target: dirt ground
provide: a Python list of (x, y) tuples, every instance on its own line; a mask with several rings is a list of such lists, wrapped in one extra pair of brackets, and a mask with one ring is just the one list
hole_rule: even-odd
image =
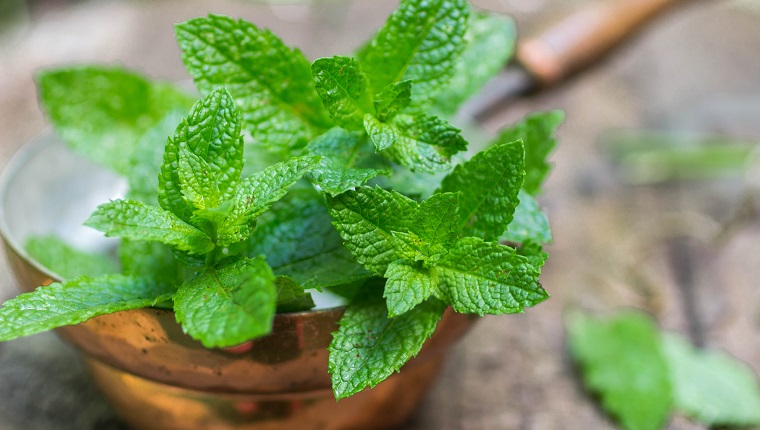
[[(491, 132), (533, 110), (563, 108), (569, 116), (560, 133), (560, 144), (552, 159), (556, 166), (541, 201), (550, 215), (555, 238), (542, 282), (553, 298), (521, 315), (485, 318), (457, 349), (427, 400), (405, 429), (442, 430), (542, 430), (615, 428), (583, 391), (566, 352), (562, 316), (571, 307), (606, 312), (623, 307), (642, 308), (657, 318), (663, 328), (682, 332), (704, 347), (725, 350), (760, 371), (760, 259), (760, 227), (751, 179), (736, 175), (719, 179), (670, 182), (653, 185), (632, 185), (612, 160), (611, 147), (624, 130), (655, 130), (665, 133), (713, 134), (760, 142), (760, 10), (755, 0), (733, 1), (694, 1), (659, 20), (607, 62), (553, 90), (517, 102), (483, 124)], [(26, 24), (0, 23), (0, 167), (25, 142), (46, 129), (37, 105), (32, 75), (38, 68), (77, 62), (120, 63), (169, 80), (186, 79), (172, 35), (171, 24), (211, 10), (247, 18), (272, 28), (290, 43), (302, 46), (310, 59), (336, 50), (348, 52), (382, 21), (395, 2), (318, 2), (316, 6), (293, 5), (274, 8), (240, 1), (209, 2), (176, 0), (156, 2), (78, 2), (69, 7), (52, 1), (40, 2)], [(116, 429), (123, 428), (95, 390), (74, 352), (51, 334), (43, 334), (0, 345), (0, 430)], [(601, 0), (496, 0), (479, 4), (514, 13), (523, 32), (529, 33), (560, 14)], [(4, 262), (0, 274), (0, 299), (13, 295), (14, 282)], [(704, 428), (675, 416), (667, 428), (675, 430)]]

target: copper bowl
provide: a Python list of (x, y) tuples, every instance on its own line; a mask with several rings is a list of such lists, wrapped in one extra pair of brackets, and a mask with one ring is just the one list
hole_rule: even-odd
[[(476, 319), (447, 311), (436, 332), (417, 357), (377, 387), (338, 402), (334, 400), (327, 368), (327, 347), (343, 311), (341, 306), (312, 311), (276, 315), (272, 334), (236, 350), (207, 349), (183, 333), (171, 311), (149, 308), (96, 317), (80, 325), (58, 329), (56, 333), (83, 351), (96, 382), (124, 421), (137, 429), (268, 429), (384, 429), (396, 427), (406, 420), (427, 391), (441, 366), (445, 351), (467, 332)], [(97, 204), (119, 196), (126, 188), (123, 180), (71, 152), (55, 138), (44, 137), (25, 146), (9, 163), (0, 182), (0, 229), (10, 265), (22, 291), (28, 291), (61, 278), (29, 257), (20, 245), (28, 235), (55, 233), (80, 248), (106, 251), (117, 243), (81, 225)]]

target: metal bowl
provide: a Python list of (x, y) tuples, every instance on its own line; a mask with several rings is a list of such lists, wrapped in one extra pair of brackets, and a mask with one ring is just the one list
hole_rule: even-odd
[[(425, 394), (442, 363), (444, 351), (454, 344), (474, 323), (474, 318), (447, 311), (436, 332), (419, 354), (398, 372), (376, 387), (339, 402), (334, 400), (327, 368), (327, 347), (344, 309), (339, 307), (312, 311), (276, 315), (271, 335), (256, 340), (247, 348), (235, 350), (208, 349), (183, 333), (172, 311), (149, 308), (101, 316), (75, 326), (58, 329), (58, 334), (82, 350), (97, 383), (125, 422), (138, 429), (321, 429), (326, 430), (395, 428), (408, 417)], [(73, 153), (57, 139), (47, 136), (28, 144), (13, 157), (0, 180), (0, 230), (10, 265), (22, 291), (29, 291), (61, 278), (30, 258), (22, 246), (26, 237), (33, 234), (56, 234), (83, 250), (109, 250), (118, 243), (81, 225), (99, 203), (121, 196), (127, 187), (124, 180)]]

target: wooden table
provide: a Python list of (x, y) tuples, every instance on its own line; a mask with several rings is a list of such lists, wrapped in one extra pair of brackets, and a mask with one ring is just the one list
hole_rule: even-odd
[[(569, 117), (561, 132), (561, 143), (553, 158), (556, 166), (542, 201), (550, 214), (556, 239), (542, 280), (553, 299), (521, 315), (484, 319), (451, 358), (439, 383), (406, 429), (534, 430), (615, 428), (580, 387), (564, 345), (563, 314), (570, 307), (603, 312), (630, 306), (648, 310), (665, 328), (686, 333), (708, 347), (726, 350), (760, 371), (760, 241), (760, 223), (749, 217), (721, 245), (714, 241), (716, 231), (737, 208), (744, 185), (738, 179), (647, 187), (627, 186), (616, 173), (605, 146), (609, 130), (625, 128), (686, 129), (703, 132), (742, 133), (760, 140), (760, 115), (741, 119), (748, 109), (760, 110), (760, 12), (752, 1), (700, 2), (660, 21), (655, 29), (631, 43), (614, 60), (550, 93), (519, 102), (484, 125), (492, 131), (534, 109), (565, 108)], [(212, 2), (178, 1), (156, 2), (93, 2), (71, 7), (50, 5), (23, 28), (4, 30), (0, 42), (0, 165), (24, 142), (45, 128), (36, 102), (32, 76), (36, 68), (73, 62), (119, 62), (168, 80), (186, 79), (173, 40), (171, 23), (204, 13)], [(0, 430), (114, 429), (123, 428), (91, 384), (74, 352), (49, 333), (0, 344)], [(394, 5), (361, 0), (346, 8), (336, 3), (320, 3), (319, 19), (351, 38), (339, 38), (298, 21), (308, 6), (290, 6), (276, 10), (241, 2), (214, 2), (213, 10), (265, 22), (290, 43), (302, 45), (310, 58), (326, 52), (326, 45), (347, 53), (385, 18), (377, 9), (389, 10)], [(535, 2), (514, 0), (490, 4), (515, 9), (522, 29), (551, 16), (554, 4), (565, 9), (598, 0), (545, 1), (543, 10), (524, 10)], [(6, 267), (0, 273), (0, 297), (13, 295), (13, 282)], [(699, 425), (675, 417), (669, 429), (700, 429)], [(741, 104), (737, 114), (726, 114)]]

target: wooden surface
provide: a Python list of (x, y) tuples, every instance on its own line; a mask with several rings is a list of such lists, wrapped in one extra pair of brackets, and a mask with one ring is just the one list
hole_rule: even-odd
[[(603, 312), (623, 307), (641, 307), (657, 317), (663, 327), (685, 333), (708, 347), (726, 350), (760, 371), (760, 225), (753, 214), (719, 244), (714, 236), (737, 209), (747, 186), (739, 179), (650, 187), (627, 186), (619, 179), (604, 147), (611, 129), (632, 128), (738, 133), (760, 139), (760, 12), (754, 0), (701, 2), (661, 20), (652, 31), (634, 41), (609, 63), (549, 94), (517, 103), (484, 125), (492, 130), (534, 109), (565, 108), (569, 117), (561, 132), (561, 143), (553, 158), (556, 166), (542, 201), (550, 215), (556, 237), (542, 281), (553, 298), (522, 315), (485, 318), (451, 358), (439, 383), (406, 429), (465, 430), (517, 429), (522, 430), (615, 429), (583, 391), (566, 353), (562, 321), (565, 310), (577, 307)], [(212, 2), (186, 1), (167, 2), (92, 2), (68, 9), (52, 2), (27, 25), (10, 28), (3, 22), (0, 50), (0, 166), (24, 142), (45, 128), (36, 104), (32, 75), (37, 68), (82, 61), (119, 62), (165, 79), (185, 79), (171, 32), (171, 23), (204, 13)], [(0, 430), (123, 429), (93, 387), (75, 353), (49, 333), (0, 344)], [(295, 5), (274, 10), (244, 2), (213, 2), (213, 10), (241, 16), (269, 26), (313, 57), (329, 52), (350, 50), (384, 19), (384, 13), (394, 5), (363, 0), (346, 7), (341, 3), (321, 2), (318, 11)], [(548, 1), (539, 2), (514, 0), (481, 3), (515, 11), (522, 29), (529, 29), (560, 11), (598, 0)], [(0, 273), (0, 297), (13, 295), (13, 282), (5, 266)], [(338, 34), (298, 21), (307, 11)], [(683, 430), (704, 428), (676, 417), (667, 428)]]

